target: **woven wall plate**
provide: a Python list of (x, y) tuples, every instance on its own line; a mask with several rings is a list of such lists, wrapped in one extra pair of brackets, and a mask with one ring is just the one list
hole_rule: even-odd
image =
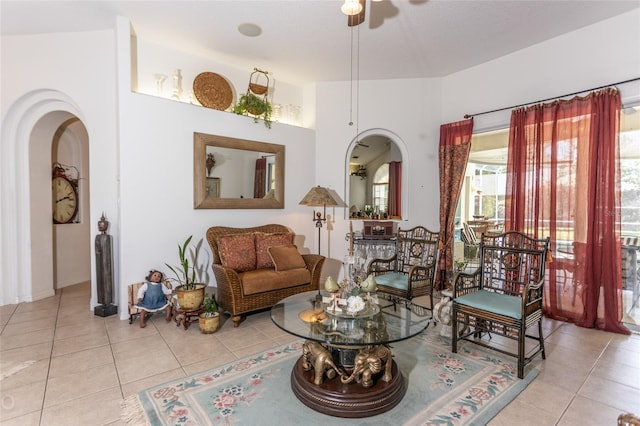
[(219, 110), (225, 110), (232, 105), (234, 96), (231, 84), (222, 76), (218, 74), (210, 72), (203, 72), (196, 76), (193, 83), (193, 89), (195, 97), (200, 103), (203, 106)]

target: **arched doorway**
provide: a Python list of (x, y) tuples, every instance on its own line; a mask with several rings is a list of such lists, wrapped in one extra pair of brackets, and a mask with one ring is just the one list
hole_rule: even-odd
[[(0, 210), (2, 237), (0, 305), (34, 301), (54, 294), (56, 285), (67, 286), (77, 268), (84, 269), (84, 280), (89, 280), (91, 275), (91, 244), (89, 236), (89, 198), (88, 139), (82, 115), (72, 100), (62, 93), (51, 90), (37, 90), (24, 95), (10, 107), (3, 122), (1, 151), (2, 203)], [(68, 162), (74, 162), (80, 173), (80, 216), (76, 223), (53, 226), (52, 215), (51, 174), (53, 158), (61, 158)], [(65, 262), (64, 257), (72, 256), (73, 262)], [(59, 281), (61, 271), (65, 282)], [(62, 225), (67, 229), (54, 229)]]
[(391, 161), (398, 161), (402, 163), (401, 182), (402, 220), (407, 220), (407, 214), (409, 210), (408, 201), (408, 181), (409, 159), (405, 144), (398, 135), (385, 129), (370, 129), (361, 133), (352, 140), (347, 150), (346, 160), (345, 199), (349, 208), (345, 210), (345, 218), (352, 217), (353, 209), (360, 210), (370, 201), (371, 194), (369, 194), (374, 171), (382, 164)]

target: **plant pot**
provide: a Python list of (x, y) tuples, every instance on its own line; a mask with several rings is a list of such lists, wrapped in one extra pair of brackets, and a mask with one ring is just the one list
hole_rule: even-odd
[[(219, 329), (220, 316), (218, 312), (211, 313), (206, 313), (200, 314), (198, 319), (199, 323), (200, 331), (204, 334), (209, 334), (214, 333)], [(214, 316), (206, 316), (211, 314)]]
[(204, 299), (205, 291), (205, 285), (201, 284), (196, 284), (196, 288), (193, 290), (186, 290), (181, 286), (176, 286), (176, 292), (179, 306), (182, 311), (192, 311), (197, 309), (201, 307)]
[(248, 112), (253, 115), (258, 116), (262, 115), (265, 111), (265, 108), (262, 106), (254, 105), (250, 105), (248, 106), (247, 107), (247, 112)]
[(262, 85), (254, 83), (250, 83), (249, 86), (250, 90), (254, 93), (258, 95), (263, 95), (267, 92), (268, 88), (267, 86)]

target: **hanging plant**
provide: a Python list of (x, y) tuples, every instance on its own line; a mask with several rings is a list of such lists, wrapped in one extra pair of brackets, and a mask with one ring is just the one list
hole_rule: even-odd
[(246, 115), (250, 114), (254, 117), (254, 122), (258, 122), (259, 117), (263, 119), (266, 127), (270, 129), (272, 121), (271, 120), (272, 106), (265, 98), (261, 98), (251, 93), (240, 95), (239, 101), (233, 106), (233, 112), (240, 115)]

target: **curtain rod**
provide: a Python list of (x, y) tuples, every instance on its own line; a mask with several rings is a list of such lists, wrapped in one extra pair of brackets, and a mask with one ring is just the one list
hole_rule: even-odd
[(640, 80), (640, 77), (636, 77), (631, 79), (610, 84), (589, 89), (567, 94), (527, 103), (492, 110), (473, 114), (465, 114), (464, 117), (466, 119), (481, 115), (512, 109), (534, 104), (545, 102), (562, 98), (569, 96), (572, 96), (591, 91), (596, 90)]

